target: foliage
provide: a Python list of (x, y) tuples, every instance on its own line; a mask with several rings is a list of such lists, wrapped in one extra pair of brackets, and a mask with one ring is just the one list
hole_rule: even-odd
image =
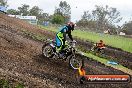
[(78, 27), (83, 27), (83, 30), (85, 28), (86, 30), (87, 26), (89, 30), (95, 31), (96, 29), (95, 30), (96, 26), (95, 23), (96, 25), (96, 21), (90, 20), (91, 21), (84, 20), (80, 20), (76, 23)]
[(19, 13), (20, 14), (24, 16), (27, 16), (29, 13), (29, 5), (24, 4), (23, 3), (21, 7), (18, 7)]
[[(17, 84), (16, 82), (15, 85), (11, 85), (13, 84), (8, 81), (3, 79), (0, 79), (0, 88), (24, 88), (24, 87), (25, 86), (20, 83)], [(14, 87), (14, 86), (15, 86), (16, 87)]]
[(44, 11), (37, 6), (33, 6), (29, 11), (29, 15), (34, 16), (36, 16), (38, 20), (38, 23), (41, 24), (44, 22), (42, 21), (48, 21), (49, 19), (49, 15), (46, 13), (41, 12)]
[(132, 35), (132, 21), (128, 21), (130, 22), (125, 22), (127, 23), (123, 24), (123, 29), (122, 27), (123, 31), (124, 32), (127, 34)]
[(51, 21), (53, 24), (63, 24), (64, 22), (64, 17), (63, 16), (58, 14), (54, 14)]
[(90, 11), (84, 11), (84, 13), (82, 17), (82, 20), (87, 21), (93, 20), (92, 19), (92, 15), (88, 12)]
[(7, 12), (9, 14), (15, 15), (19, 15), (19, 11), (14, 9), (8, 9)]
[(37, 16), (38, 18), (38, 23), (41, 24), (45, 21), (50, 21), (50, 17), (48, 13), (42, 13)]
[[(84, 14), (82, 15), (82, 19), (77, 22), (77, 26), (81, 27), (85, 27), (86, 28), (87, 27), (91, 30), (93, 28), (96, 28), (96, 21), (92, 20), (92, 15), (88, 12), (90, 11), (84, 11)], [(94, 30), (95, 29), (93, 29), (93, 30)]]
[(64, 20), (66, 24), (69, 20), (70, 22), (71, 14), (71, 8), (69, 4), (65, 1), (60, 1), (59, 7), (57, 8), (55, 8), (55, 10), (54, 14), (58, 14), (63, 16), (65, 19)]
[(39, 16), (40, 13), (41, 15), (42, 10), (43, 9), (41, 9), (37, 6), (33, 6), (29, 11), (29, 15), (34, 16)]
[(19, 83), (19, 84), (16, 85), (16, 88), (24, 88), (24, 85), (23, 85)]
[(21, 15), (26, 16), (30, 15), (31, 16), (36, 16), (38, 20), (38, 23), (41, 24), (45, 21), (49, 21), (50, 20), (49, 17), (50, 17), (48, 13), (44, 13), (42, 12), (44, 11), (37, 6), (33, 6), (30, 10), (29, 7), (31, 6), (24, 4), (20, 7), (18, 7), (18, 10), (12, 9), (7, 10), (8, 15), (9, 14), (16, 15)]
[(0, 6), (4, 6), (7, 7), (8, 6), (7, 3), (8, 0), (0, 0)]
[(6, 80), (0, 79), (0, 88), (11, 88), (9, 84)]
[(119, 18), (120, 14), (117, 10), (118, 9), (114, 8), (110, 7), (110, 9), (106, 4), (106, 7), (98, 6), (96, 6), (96, 9), (92, 11), (94, 18), (97, 22), (97, 27), (100, 29), (104, 30), (109, 28), (109, 24), (110, 26), (113, 25), (113, 23), (117, 23), (121, 21), (120, 20), (123, 18)]
[(89, 11), (84, 11), (84, 13), (81, 20), (76, 23), (79, 25), (85, 26), (84, 25), (91, 29), (93, 28), (91, 28), (92, 26), (95, 30), (99, 30), (103, 31), (109, 29), (111, 29), (113, 32), (113, 28), (116, 29), (115, 25), (113, 24), (120, 22), (122, 18), (120, 17), (120, 13), (118, 12), (116, 8), (109, 7), (106, 5), (105, 7), (99, 6), (95, 6), (95, 11), (94, 9), (90, 15)]

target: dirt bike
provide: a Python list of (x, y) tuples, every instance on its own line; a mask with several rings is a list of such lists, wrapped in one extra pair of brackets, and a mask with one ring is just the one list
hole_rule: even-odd
[(104, 55), (105, 54), (104, 49), (107, 47), (97, 47), (97, 44), (93, 44), (92, 48), (91, 46), (91, 51), (92, 51), (96, 54)]
[(57, 60), (60, 59), (66, 61), (68, 60), (68, 65), (69, 63), (70, 68), (77, 69), (81, 66), (83, 65), (83, 58), (82, 60), (80, 56), (80, 59), (78, 56), (84, 55), (83, 54), (83, 53), (77, 50), (75, 46), (76, 42), (75, 41), (71, 42), (67, 42), (67, 44), (64, 49), (63, 49), (61, 53), (58, 53), (56, 50), (56, 42), (53, 40), (48, 39), (45, 44), (44, 44), (42, 48), (42, 52), (43, 56), (44, 56), (48, 58), (57, 59)]

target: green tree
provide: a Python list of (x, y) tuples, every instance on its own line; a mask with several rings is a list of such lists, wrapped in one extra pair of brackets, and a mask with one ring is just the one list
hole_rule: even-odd
[(129, 22), (125, 22), (123, 25), (123, 28), (122, 28), (125, 33), (131, 35), (132, 35), (132, 21), (127, 21)]
[(77, 24), (78, 26), (85, 27), (85, 29), (93, 30), (95, 27), (95, 23), (96, 23), (93, 19), (91, 13), (90, 15), (89, 11), (84, 11), (84, 13), (81, 18), (82, 19), (78, 21)]
[(45, 21), (49, 21), (50, 20), (49, 15), (48, 13), (41, 13), (40, 15), (39, 13), (38, 20), (39, 24), (41, 24)]
[(87, 21), (93, 20), (92, 19), (92, 17), (90, 13), (88, 12), (90, 11), (84, 11), (84, 14), (82, 16), (82, 20)]
[(102, 31), (109, 29), (110, 29), (114, 32), (117, 30), (114, 30), (118, 28), (115, 27), (115, 23), (117, 23), (121, 21), (122, 19), (122, 17), (120, 17), (120, 12), (116, 10), (118, 9), (110, 7), (109, 7), (106, 5), (105, 7), (99, 6), (94, 6), (96, 7), (95, 10), (92, 10), (92, 13), (89, 13), (89, 11), (84, 11), (84, 15), (83, 13), (82, 17), (80, 21), (78, 21), (78, 25), (85, 27), (87, 27), (91, 30)]
[(19, 14), (23, 14), (21, 15), (25, 16), (29, 15), (29, 5), (24, 4), (23, 3), (21, 7), (18, 7)]
[(41, 10), (38, 6), (33, 6), (29, 11), (29, 15), (38, 16), (40, 16), (38, 15), (42, 13), (42, 8)]
[(52, 22), (54, 24), (63, 24), (64, 22), (65, 21), (63, 16), (58, 14), (54, 14), (52, 17), (51, 23)]
[(59, 8), (55, 8), (55, 12), (53, 13), (61, 15), (65, 18), (64, 21), (66, 22), (70, 21), (71, 17), (71, 8), (69, 4), (65, 1), (60, 1)]
[(7, 7), (8, 6), (7, 3), (8, 0), (0, 0), (0, 6), (4, 6)]
[(19, 15), (19, 11), (18, 11), (14, 9), (8, 9), (7, 12), (8, 14), (15, 15)]
[(49, 14), (47, 13), (43, 13), (43, 10), (41, 9), (37, 6), (33, 6), (29, 11), (29, 15), (36, 16), (38, 20), (38, 23), (41, 24), (45, 21), (49, 21)]
[(110, 9), (107, 5), (104, 7), (100, 6), (96, 6), (95, 5), (96, 9), (92, 11), (92, 12), (94, 19), (95, 21), (96, 19), (96, 24), (98, 29), (101, 30), (105, 30), (109, 28), (107, 27), (114, 25), (116, 23), (120, 22), (122, 18), (121, 16), (120, 18), (120, 12), (116, 10), (118, 9), (114, 8), (110, 7)]

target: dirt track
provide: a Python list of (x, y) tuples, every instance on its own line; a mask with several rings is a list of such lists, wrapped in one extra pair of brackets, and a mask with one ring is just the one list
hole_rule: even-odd
[[(44, 88), (48, 87), (53, 88), (60, 88), (64, 87), (71, 88), (107, 88), (105, 87), (112, 88), (130, 88), (130, 87), (132, 84), (131, 83), (127, 84), (103, 84), (88, 84), (82, 85), (78, 84), (75, 74), (76, 74), (76, 71), (73, 70), (68, 68), (68, 64), (66, 62), (60, 61), (56, 61), (50, 60), (41, 56), (41, 48), (43, 44), (42, 42), (39, 42), (32, 39), (30, 39), (26, 37), (20, 32), (17, 29), (9, 27), (9, 28), (2, 29), (4, 28), (0, 28), (0, 74), (1, 76), (4, 75), (8, 77), (10, 79), (21, 81), (22, 81), (27, 88)], [(110, 67), (107, 67), (101, 64), (91, 60), (85, 60), (87, 64), (86, 65), (87, 74), (126, 74), (122, 72), (114, 69)]]
[[(16, 32), (19, 33), (21, 31), (25, 30), (32, 33), (36, 35), (44, 36), (45, 34), (45, 38), (50, 38), (54, 39), (55, 38), (55, 34), (51, 32), (44, 30), (43, 31), (38, 29), (41, 29), (36, 26), (32, 26), (34, 25), (29, 24), (26, 22), (19, 19), (15, 19), (4, 15), (2, 14), (0, 14), (0, 21), (1, 19), (0, 24), (1, 24), (0, 27), (7, 29), (12, 29), (12, 32)], [(131, 53), (124, 51), (120, 50), (122, 49), (115, 48), (108, 46), (107, 47), (109, 48), (105, 49), (105, 51), (106, 57), (111, 58), (112, 58), (112, 60), (116, 61), (121, 64), (129, 68), (130, 70), (132, 67), (132, 53)], [(85, 50), (89, 51), (92, 46), (92, 43), (88, 41), (85, 41), (85, 42), (79, 39), (76, 39), (79, 45), (80, 46), (84, 47)]]

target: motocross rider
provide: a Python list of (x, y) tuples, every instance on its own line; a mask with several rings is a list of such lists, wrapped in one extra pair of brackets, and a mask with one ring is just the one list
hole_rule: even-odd
[(105, 44), (104, 44), (103, 40), (100, 40), (98, 43), (94, 44), (94, 45), (91, 49), (93, 52), (95, 48), (96, 49), (99, 51), (100, 51), (100, 50), (105, 48)]
[(103, 40), (101, 40), (97, 43), (96, 44), (97, 49), (98, 47), (98, 51), (99, 51), (104, 48), (105, 48), (105, 44), (104, 44)]
[(65, 48), (66, 34), (68, 34), (68, 35), (72, 42), (73, 40), (73, 38), (71, 34), (71, 31), (75, 30), (74, 29), (75, 24), (72, 22), (68, 22), (66, 26), (65, 26), (60, 30), (58, 31), (60, 32), (57, 32), (55, 40), (56, 42), (56, 49), (57, 53), (59, 53)]
[(96, 43), (96, 46), (100, 48), (104, 47), (105, 45), (103, 41), (104, 40), (100, 40), (100, 42)]

